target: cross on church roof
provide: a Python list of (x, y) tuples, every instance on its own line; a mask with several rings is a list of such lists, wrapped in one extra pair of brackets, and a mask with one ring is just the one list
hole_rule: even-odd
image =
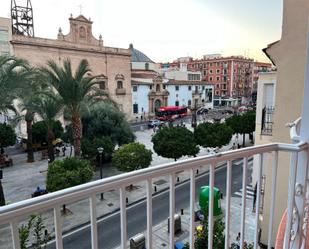
[(81, 4), (77, 6), (80, 8), (80, 16), (82, 13), (82, 5)]

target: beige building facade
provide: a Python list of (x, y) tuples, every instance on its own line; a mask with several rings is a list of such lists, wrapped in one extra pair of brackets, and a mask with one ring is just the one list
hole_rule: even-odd
[(10, 44), (11, 36), (12, 38), (11, 25), (11, 19), (7, 18), (0, 17), (0, 55), (8, 55), (12, 53), (12, 48)]
[[(284, 0), (282, 35), (280, 41), (270, 44), (264, 51), (277, 67), (277, 77), (275, 87), (275, 99), (272, 132), (272, 136), (260, 136), (261, 132), (261, 122), (257, 123), (256, 128), (256, 144), (263, 144), (273, 142), (291, 142), (289, 134), (289, 130), (286, 124), (294, 121), (301, 115), (304, 90), (305, 71), (307, 48), (308, 28), (309, 4), (309, 0)], [(287, 200), (290, 157), (283, 152), (279, 154), (277, 181), (277, 187), (273, 233), (272, 247), (274, 245), (277, 229), (284, 211), (287, 207)], [(268, 224), (270, 213), (270, 199), (272, 172), (272, 164), (273, 154), (267, 154), (265, 160), (267, 162), (264, 169), (265, 181), (263, 201), (263, 212), (260, 218), (261, 237), (260, 242), (267, 245)], [(263, 105), (257, 104), (258, 108), (263, 108)], [(261, 111), (257, 109), (257, 118)]]
[(45, 65), (48, 60), (53, 60), (61, 65), (66, 58), (70, 58), (73, 66), (75, 68), (82, 59), (87, 59), (90, 65), (92, 72), (92, 76), (97, 74), (100, 88), (106, 90), (114, 101), (118, 103), (119, 107), (126, 115), (128, 119), (132, 118), (131, 74), (131, 62), (130, 60), (131, 54), (129, 49), (116, 48), (104, 46), (102, 36), (97, 39), (92, 35), (92, 21), (81, 15), (76, 18), (69, 17), (70, 27), (70, 31), (68, 35), (63, 35), (60, 27), (57, 39), (50, 39), (13, 35), (11, 42), (13, 49), (14, 55), (21, 58), (27, 59), (31, 64), (40, 66)]

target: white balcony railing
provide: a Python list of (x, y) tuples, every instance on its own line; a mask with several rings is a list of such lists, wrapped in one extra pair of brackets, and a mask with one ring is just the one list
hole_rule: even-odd
[[(121, 248), (127, 248), (127, 227), (126, 204), (126, 196), (125, 187), (140, 181), (146, 181), (147, 221), (147, 229), (146, 236), (147, 244), (146, 249), (154, 248), (152, 238), (153, 234), (152, 209), (152, 180), (155, 178), (168, 175), (170, 180), (169, 185), (169, 217), (174, 217), (175, 209), (175, 176), (177, 172), (184, 171), (190, 171), (190, 231), (189, 236), (190, 248), (194, 248), (194, 233), (195, 229), (194, 218), (194, 213), (196, 190), (195, 186), (196, 180), (195, 170), (202, 166), (209, 165), (209, 183), (210, 189), (213, 189), (215, 176), (214, 174), (216, 166), (223, 162), (227, 162), (226, 193), (225, 228), (225, 248), (228, 249), (230, 246), (231, 211), (232, 167), (240, 167), (232, 164), (232, 160), (243, 158), (243, 185), (241, 216), (241, 231), (240, 248), (243, 248), (246, 225), (245, 217), (246, 213), (246, 194), (248, 157), (259, 155), (260, 160), (258, 166), (258, 179), (261, 179), (263, 163), (263, 156), (267, 153), (274, 153), (274, 158), (272, 169), (273, 175), (272, 184), (268, 242), (272, 242), (273, 220), (275, 207), (276, 191), (276, 179), (278, 163), (278, 154), (280, 157), (280, 152), (290, 152), (292, 160), (290, 171), (290, 186), (295, 186), (297, 165), (297, 157), (298, 153), (306, 151), (308, 147), (306, 143), (290, 144), (277, 143), (266, 145), (256, 146), (199, 157), (140, 170), (107, 178), (59, 191), (35, 198), (26, 200), (6, 206), (0, 208), (0, 226), (4, 224), (10, 224), (13, 248), (20, 249), (20, 245), (18, 227), (18, 223), (29, 215), (34, 213), (46, 211), (52, 209), (54, 218), (55, 241), (57, 249), (63, 249), (63, 237), (61, 223), (60, 207), (64, 204), (75, 202), (84, 199), (89, 199), (91, 238), (92, 249), (98, 249), (97, 213), (96, 208), (96, 195), (105, 192), (112, 190), (118, 190), (120, 195), (121, 244)], [(213, 248), (213, 226), (214, 222), (213, 213), (213, 191), (210, 191), (209, 211), (208, 224), (209, 228), (208, 241), (208, 248)], [(258, 248), (258, 224), (260, 209), (256, 208), (255, 218), (254, 249)], [(169, 248), (174, 249), (174, 220), (171, 218), (169, 239), (170, 243)], [(261, 180), (258, 180), (256, 207), (260, 207), (261, 197)], [(287, 238), (291, 238), (292, 214), (290, 210), (288, 218)], [(289, 200), (297, 193), (291, 190)]]

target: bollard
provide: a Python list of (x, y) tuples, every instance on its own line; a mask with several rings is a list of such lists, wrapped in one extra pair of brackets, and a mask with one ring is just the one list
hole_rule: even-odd
[(157, 192), (157, 186), (154, 186), (154, 191)]
[(179, 176), (178, 178), (177, 176), (177, 182), (181, 181), (180, 180)]
[(128, 197), (126, 197), (126, 203), (128, 203)]
[[(174, 230), (175, 234), (179, 232), (181, 232), (181, 216), (179, 214), (175, 214), (174, 217)], [(170, 223), (170, 218), (168, 218), (168, 233), (170, 232), (169, 221)]]
[(199, 170), (197, 168), (196, 173), (197, 174), (199, 174)]
[(138, 234), (130, 239), (130, 249), (144, 249), (146, 244), (146, 242), (144, 234), (140, 234), (142, 233)]
[(181, 209), (181, 215), (184, 215), (184, 209)]

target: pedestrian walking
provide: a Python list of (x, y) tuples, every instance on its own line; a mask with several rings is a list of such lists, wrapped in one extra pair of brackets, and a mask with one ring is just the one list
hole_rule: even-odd
[(236, 243), (237, 249), (240, 249), (240, 245), (241, 233), (239, 232), (236, 238)]
[(62, 148), (63, 156), (63, 158), (66, 154), (65, 155), (66, 149), (66, 147), (64, 145)]

